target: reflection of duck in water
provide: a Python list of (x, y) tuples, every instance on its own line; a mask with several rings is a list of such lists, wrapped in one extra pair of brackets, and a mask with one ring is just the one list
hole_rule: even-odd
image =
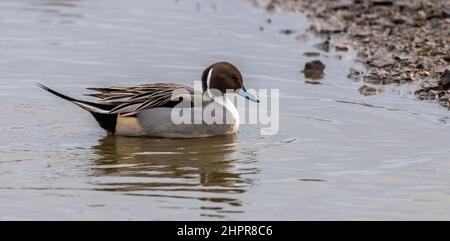
[(121, 137), (109, 135), (100, 140), (99, 145), (93, 147), (98, 157), (95, 163), (94, 176), (108, 176), (108, 183), (102, 182), (101, 190), (131, 192), (140, 195), (187, 198), (192, 198), (217, 203), (225, 203), (235, 206), (241, 206), (240, 201), (236, 199), (236, 194), (245, 192), (246, 180), (241, 177), (244, 173), (237, 168), (235, 161), (238, 157), (235, 135), (213, 137), (209, 138), (189, 139), (154, 139)]
[(82, 11), (79, 7), (81, 0), (41, 0), (37, 1), (26, 1), (24, 7), (28, 10), (37, 11), (43, 13), (41, 17), (43, 21), (57, 21), (64, 24), (77, 22), (77, 20), (83, 18)]

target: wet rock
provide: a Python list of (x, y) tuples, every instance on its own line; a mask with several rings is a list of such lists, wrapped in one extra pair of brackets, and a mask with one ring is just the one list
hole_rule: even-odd
[(320, 53), (316, 52), (307, 52), (303, 53), (304, 56), (309, 57), (316, 57), (320, 56)]
[(367, 60), (366, 64), (372, 67), (382, 68), (387, 67), (388, 67), (394, 64), (395, 61), (391, 58), (382, 56), (380, 57), (379, 57)]
[(417, 60), (416, 61), (416, 66), (414, 66), (418, 69), (424, 69), (426, 70), (431, 69), (431, 65), (432, 65), (430, 61), (426, 59), (421, 58)]
[(308, 178), (301, 178), (303, 179), (299, 179), (299, 181), (310, 182), (323, 182), (327, 181), (322, 179)]
[(345, 0), (346, 1), (343, 0), (336, 2), (333, 2), (329, 8), (329, 9), (334, 10), (341, 10), (348, 9), (353, 5), (353, 1)]
[[(437, 99), (434, 97), (438, 97), (440, 100), (440, 96), (444, 96), (445, 95), (441, 93), (439, 96), (438, 92), (441, 91), (448, 91), (450, 88), (450, 71), (449, 69), (445, 69), (443, 73), (441, 74), (438, 82), (433, 83), (429, 83), (427, 82), (422, 85), (422, 88), (417, 91), (416, 90), (416, 95), (420, 96), (419, 100), (420, 99), (428, 99), (426, 100), (433, 99)], [(431, 97), (426, 97), (427, 93)]]
[(445, 62), (450, 62), (450, 55), (445, 55), (443, 58), (443, 60), (447, 61)]
[(312, 79), (319, 79), (323, 78), (324, 74), (324, 71), (326, 66), (319, 60), (315, 60), (310, 62), (305, 63), (304, 69), (303, 71), (305, 78)]
[(277, 12), (281, 10), (281, 6), (280, 8), (281, 2), (278, 0), (273, 0), (266, 6), (266, 10), (269, 12)]
[(397, 79), (393, 78), (390, 76), (383, 78), (381, 82), (381, 84), (386, 85), (390, 84), (399, 83), (399, 81)]
[(364, 77), (364, 81), (368, 83), (377, 85), (382, 84), (383, 84), (383, 80), (388, 76), (386, 71), (376, 68), (370, 68), (367, 73)]
[(377, 91), (375, 88), (367, 86), (368, 85), (363, 85), (363, 86), (359, 88), (359, 91), (361, 95), (366, 96), (376, 95)]
[(394, 17), (392, 20), (392, 23), (399, 25), (404, 24), (408, 22), (409, 22), (408, 19), (408, 18), (401, 16), (396, 16), (398, 17)]
[(377, 6), (392, 6), (394, 2), (390, 0), (371, 0), (370, 3), (371, 1), (372, 5)]
[(344, 32), (346, 32), (346, 28), (322, 28), (324, 29), (320, 29), (318, 32), (323, 35), (336, 34)]
[(437, 95), (437, 96), (440, 100), (444, 100), (448, 101), (449, 99), (450, 94), (444, 91), (440, 91)]
[(290, 35), (297, 32), (297, 31), (289, 29), (284, 29), (279, 31), (281, 34)]
[(358, 51), (357, 54), (357, 58), (361, 60), (363, 59), (367, 59), (368, 58), (368, 54), (364, 51)]
[(304, 71), (321, 71), (323, 72), (326, 67), (320, 60), (316, 60), (309, 62), (305, 63), (305, 66)]
[(356, 70), (358, 69), (350, 68), (349, 70), (349, 74), (347, 75), (347, 79), (348, 78), (355, 81), (360, 81), (360, 80), (362, 73), (363, 72)]
[(399, 62), (408, 61), (409, 61), (410, 58), (407, 56), (403, 55), (399, 54), (401, 55), (397, 55), (393, 58), (397, 61), (401, 61)]
[(335, 47), (336, 51), (338, 51), (345, 52), (349, 50), (348, 46), (342, 46), (336, 45)]
[(438, 85), (442, 87), (443, 90), (447, 90), (450, 89), (450, 70), (448, 69), (446, 69), (442, 74), (438, 83)]
[(375, 85), (382, 84), (382, 80), (379, 76), (375, 75), (367, 75), (366, 77), (365, 75), (364, 81), (371, 84), (377, 84)]
[(325, 41), (314, 45), (314, 47), (315, 47), (325, 52), (329, 52), (330, 50), (330, 38), (327, 38)]
[(450, 10), (443, 10), (441, 14), (441, 17), (445, 19), (448, 18), (450, 18)]
[(430, 94), (435, 91), (431, 90), (420, 89), (415, 92), (416, 97), (420, 100), (432, 100), (436, 99), (434, 98), (436, 94)]

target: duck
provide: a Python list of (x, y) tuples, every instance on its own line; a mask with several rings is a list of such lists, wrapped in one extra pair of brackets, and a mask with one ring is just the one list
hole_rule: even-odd
[[(190, 86), (177, 83), (155, 83), (132, 86), (116, 86), (104, 88), (86, 88), (96, 93), (85, 94), (98, 99), (94, 101), (76, 99), (56, 91), (38, 82), (37, 86), (50, 93), (74, 104), (89, 112), (103, 129), (111, 135), (138, 137), (176, 138), (196, 138), (235, 134), (239, 128), (239, 115), (235, 105), (225, 96), (231, 91), (251, 101), (259, 102), (258, 98), (248, 92), (243, 83), (243, 77), (237, 66), (225, 61), (221, 61), (212, 64), (204, 70), (201, 76), (202, 90), (195, 90)], [(205, 109), (213, 110), (211, 115), (200, 114), (200, 120), (192, 121), (195, 114), (202, 113)], [(199, 104), (194, 100), (199, 94), (202, 95)], [(188, 118), (179, 118), (181, 113), (185, 113)], [(214, 114), (218, 112), (224, 115)]]

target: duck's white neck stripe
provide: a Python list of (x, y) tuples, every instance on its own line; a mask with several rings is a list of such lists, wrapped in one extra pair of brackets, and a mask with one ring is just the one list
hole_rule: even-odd
[(207, 86), (206, 86), (208, 90), (210, 88), (210, 84), (212, 75), (213, 67), (211, 68), (210, 69), (208, 73), (206, 82)]

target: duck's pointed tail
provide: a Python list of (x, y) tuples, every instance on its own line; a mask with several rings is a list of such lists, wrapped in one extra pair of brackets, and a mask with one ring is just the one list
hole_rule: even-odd
[(110, 110), (114, 108), (114, 105), (103, 104), (86, 101), (76, 99), (58, 92), (47, 87), (39, 83), (36, 83), (37, 86), (61, 98), (71, 102), (88, 111), (92, 114), (102, 128), (109, 132), (114, 133), (117, 121), (117, 114), (111, 113)]
[(75, 104), (88, 111), (93, 112), (104, 114), (109, 114), (109, 111), (115, 106), (103, 104), (79, 100), (68, 96), (51, 89), (39, 83), (36, 83), (37, 86), (61, 98), (71, 102)]

